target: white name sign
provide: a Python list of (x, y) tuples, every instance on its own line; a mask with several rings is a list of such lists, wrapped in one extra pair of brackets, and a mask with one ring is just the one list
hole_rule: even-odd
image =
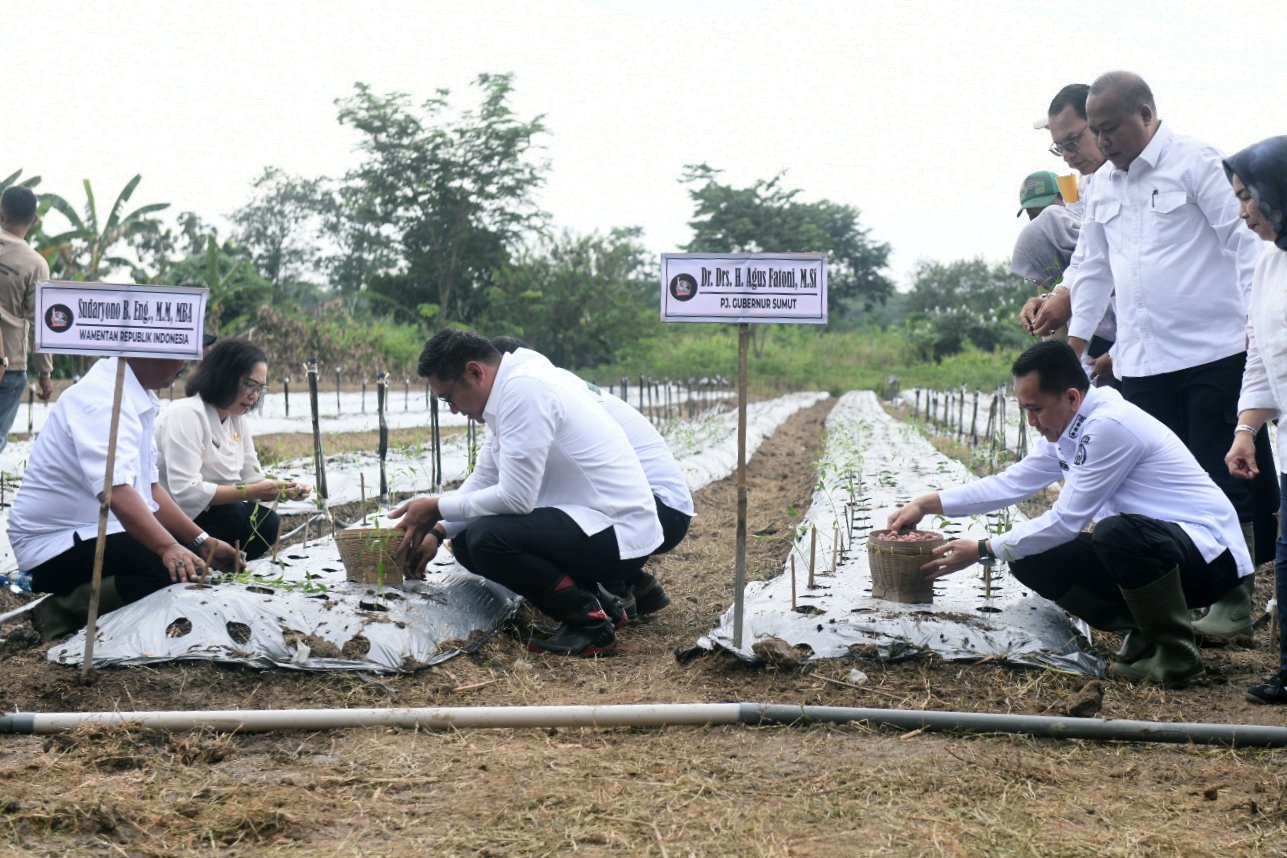
[(661, 255), (661, 318), (663, 322), (722, 322), (816, 324), (827, 324), (827, 273), (825, 253), (702, 254), (695, 253), (673, 253)]
[(83, 355), (199, 359), (203, 352), (203, 329), (207, 292), (206, 288), (48, 281), (37, 285), (36, 300), (35, 349), (40, 352)]

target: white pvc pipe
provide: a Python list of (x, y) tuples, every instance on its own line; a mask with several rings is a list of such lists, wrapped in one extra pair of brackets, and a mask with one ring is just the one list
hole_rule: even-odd
[(652, 704), (585, 706), (449, 707), (420, 708), (116, 712), (82, 713), (14, 713), (0, 717), (0, 733), (45, 734), (69, 731), (85, 724), (120, 725), (172, 731), (204, 728), (232, 732), (335, 729), (352, 727), (395, 726), (425, 729), (657, 726), (680, 725), (859, 723), (908, 730), (935, 730), (981, 733), (1014, 733), (1064, 739), (1193, 743), (1248, 747), (1287, 747), (1287, 727), (1209, 723), (1162, 722), (980, 713), (742, 703), (711, 704)]

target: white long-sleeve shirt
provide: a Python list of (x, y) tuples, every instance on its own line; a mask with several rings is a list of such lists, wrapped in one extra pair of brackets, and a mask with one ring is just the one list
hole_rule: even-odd
[(219, 486), (253, 482), (262, 478), (260, 465), (248, 424), (243, 415), (231, 415), (221, 422), (216, 407), (206, 402), (199, 396), (191, 396), (173, 403), (157, 417), (156, 434), (161, 482), (187, 516), (193, 518), (208, 509)]
[(1011, 531), (991, 538), (993, 552), (1006, 561), (1038, 554), (1073, 540), (1090, 521), (1127, 512), (1175, 523), (1183, 529), (1208, 563), (1228, 548), (1232, 553), (1241, 577), (1254, 572), (1234, 507), (1171, 430), (1110, 388), (1091, 388), (1065, 431), (1054, 444), (1041, 438), (1030, 454), (1004, 472), (965, 486), (949, 488), (939, 493), (945, 515), (956, 516), (988, 512), (1011, 505), (1062, 478), (1065, 484), (1054, 505), (1039, 517), (1016, 524)]
[(522, 351), (502, 357), (483, 413), (488, 435), (473, 472), (458, 490), (442, 495), (438, 504), (449, 535), (454, 535), (471, 521), (485, 516), (530, 513), (534, 508), (554, 507), (568, 514), (588, 536), (614, 526), (621, 559), (647, 556), (663, 539), (651, 488), (624, 432), (595, 400), (582, 380), (565, 375), (537, 352), (522, 356)]
[[(118, 358), (100, 360), (58, 398), (35, 444), (8, 521), (8, 533), (19, 567), (28, 571), (73, 547), (73, 534), (84, 540), (96, 538), (100, 506), (98, 496), (105, 488), (109, 434)], [(156, 414), (160, 404), (154, 393), (143, 388), (128, 365), (124, 374), (112, 485), (130, 485), (154, 513), (159, 508), (152, 497), (152, 485), (158, 481), (157, 457), (153, 434)], [(112, 534), (124, 531), (124, 526), (109, 510), (106, 533)]]
[[(1266, 243), (1266, 249), (1255, 270), (1247, 329), (1248, 355), (1238, 407), (1239, 412), (1250, 409), (1271, 409), (1280, 419), (1287, 404), (1287, 252)], [(1279, 419), (1277, 434), (1277, 450), (1280, 469), (1287, 466), (1287, 420)]]
[(1243, 227), (1217, 150), (1194, 139), (1176, 135), (1163, 123), (1127, 172), (1107, 161), (1097, 173), (1079, 238), (1077, 267), (1069, 283), (1074, 311), (1068, 335), (1089, 340), (1116, 290), (1117, 334), (1114, 350), (1114, 372), (1120, 377), (1145, 377), (1202, 365), (1243, 351), (1247, 304), (1255, 262), (1260, 250), (1255, 236)]

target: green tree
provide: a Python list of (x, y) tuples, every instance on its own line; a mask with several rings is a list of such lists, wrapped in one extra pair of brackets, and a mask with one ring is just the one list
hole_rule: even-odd
[(52, 236), (42, 233), (36, 237), (37, 248), (49, 259), (52, 273), (60, 279), (90, 281), (102, 278), (121, 268), (129, 269), (136, 280), (147, 280), (148, 276), (132, 259), (111, 253), (121, 242), (136, 246), (155, 239), (164, 229), (164, 223), (151, 215), (169, 207), (169, 203), (147, 204), (127, 213), (125, 207), (141, 180), (141, 175), (135, 175), (118, 194), (106, 218), (100, 220), (93, 188), (88, 178), (82, 182), (87, 201), (80, 213), (60, 195), (49, 193), (41, 194), (41, 203), (59, 212), (69, 221), (71, 229)]
[(682, 179), (694, 203), (693, 237), (685, 249), (691, 252), (734, 253), (771, 252), (826, 252), (828, 256), (828, 316), (846, 317), (884, 302), (894, 291), (893, 283), (883, 272), (888, 265), (889, 244), (871, 241), (868, 230), (860, 227), (858, 208), (825, 200), (809, 203), (798, 199), (802, 191), (783, 187), (783, 173), (741, 189), (719, 181), (720, 171), (705, 164), (687, 165)]
[(921, 261), (915, 269), (912, 291), (908, 297), (909, 323), (922, 358), (937, 360), (964, 350), (967, 342), (984, 351), (1021, 347), (1029, 341), (1017, 322), (1018, 314), (1029, 293), (1028, 283), (1001, 263), (990, 266), (981, 258), (945, 263)]
[(202, 286), (208, 290), (206, 324), (210, 333), (219, 333), (226, 328), (236, 330), (244, 326), (253, 318), (259, 306), (272, 303), (273, 285), (256, 271), (254, 264), (245, 251), (230, 243), (220, 246), (214, 235), (206, 235), (205, 250), (194, 254), (162, 271), (157, 279), (168, 284)]
[(326, 186), (326, 178), (306, 179), (270, 166), (254, 181), (255, 197), (249, 202), (230, 216), (236, 225), (235, 240), (250, 253), (259, 272), (277, 289), (300, 283), (314, 283), (323, 267), (322, 237), (325, 219), (331, 216), (335, 203)]
[(397, 268), (363, 272), (371, 289), (440, 327), (454, 321), (470, 323), (482, 315), (486, 292), (494, 272), (504, 265), (524, 237), (543, 228), (545, 217), (536, 205), (532, 194), (542, 182), (546, 164), (535, 158), (533, 138), (545, 131), (541, 117), (520, 120), (508, 105), (512, 76), (483, 74), (475, 81), (483, 96), (480, 106), (453, 118), (448, 115), (448, 90), (441, 90), (415, 110), (405, 94), (376, 95), (366, 84), (356, 84), (356, 94), (340, 102), (339, 121), (360, 130), (366, 161), (347, 176), (349, 215), (358, 227), (362, 253), (370, 252), (382, 238), (398, 253)]
[(558, 365), (573, 368), (595, 366), (613, 360), (620, 350), (631, 348), (649, 329), (648, 321), (656, 321), (657, 271), (641, 241), (640, 228), (618, 228), (605, 235), (576, 236), (565, 232), (518, 257), (513, 263), (498, 271), (491, 289), (486, 329), (522, 337)]

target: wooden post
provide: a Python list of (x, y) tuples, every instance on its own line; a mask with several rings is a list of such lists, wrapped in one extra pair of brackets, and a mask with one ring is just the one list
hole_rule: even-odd
[(389, 491), (386, 472), (389, 433), (386, 415), (388, 376), (384, 371), (377, 374), (377, 400), (379, 443), (380, 473), (380, 495), (381, 503), (387, 503), (389, 498)]
[(314, 460), (317, 492), (324, 501), (329, 497), (326, 481), (324, 459), (322, 448), (319, 415), (318, 392), (318, 363), (316, 357), (310, 357), (306, 364), (312, 420), (314, 447)]
[(746, 456), (747, 389), (748, 385), (747, 358), (750, 324), (742, 321), (739, 325), (737, 463), (737, 498), (734, 624), (733, 643), (735, 650), (742, 647), (742, 631), (744, 611), (744, 595), (746, 572), (747, 505)]
[(817, 543), (817, 531), (816, 526), (811, 527), (810, 549), (810, 553), (808, 569), (808, 588), (812, 590), (815, 586), (816, 553)]
[(115, 458), (119, 424), (119, 416), (127, 359), (121, 356), (116, 358), (118, 362), (110, 423), (105, 478), (101, 501), (92, 575), (91, 591), (88, 609), (82, 670), (82, 681), (92, 681), (93, 671), (93, 654), (102, 582), (102, 571), (105, 549), (107, 521), (111, 500)]

